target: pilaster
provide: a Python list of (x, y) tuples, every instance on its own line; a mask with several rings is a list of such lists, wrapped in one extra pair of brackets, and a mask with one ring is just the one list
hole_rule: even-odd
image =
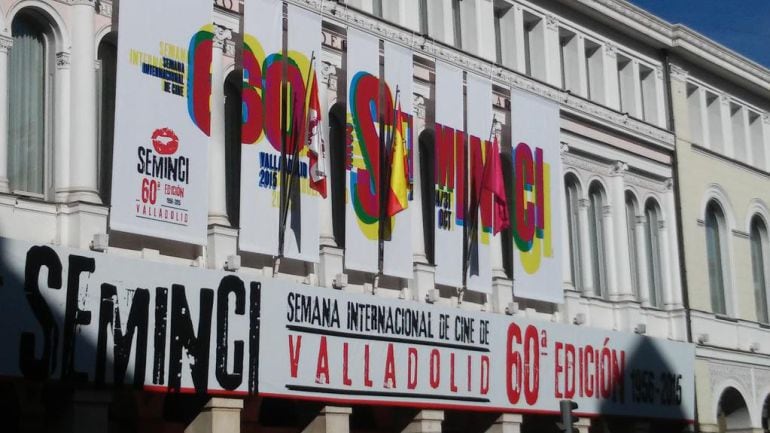
[(77, 0), (72, 2), (71, 51), (71, 74), (70, 78), (71, 96), (69, 109), (78, 115), (71, 116), (70, 143), (70, 152), (64, 155), (69, 164), (69, 181), (65, 188), (66, 200), (101, 203), (98, 193), (98, 179), (97, 98), (95, 55), (95, 32), (96, 0)]
[(645, 232), (646, 228), (646, 218), (643, 214), (636, 216), (636, 231), (635, 229), (637, 254), (636, 253), (638, 269), (637, 272), (639, 284), (639, 299), (643, 306), (650, 306), (650, 284), (648, 270), (649, 265), (647, 260)]
[(604, 95), (604, 101), (607, 106), (614, 109), (619, 110), (620, 106), (617, 67), (617, 47), (609, 43), (604, 46), (603, 53), (603, 81), (604, 87), (603, 91)]
[[(7, 131), (9, 126), (8, 121), (9, 115), (7, 103), (1, 103), (0, 108), (0, 139), (0, 193), (5, 193), (9, 192), (8, 168), (8, 134), (4, 132)], [(0, 35), (0, 101), (8, 101), (8, 60), (9, 52), (13, 44), (13, 40), (11, 36), (5, 35)]]
[(442, 423), (444, 419), (444, 412), (437, 410), (421, 410), (410, 423), (401, 433), (441, 433), (442, 429)]
[(239, 399), (217, 398), (211, 398), (191, 424), (184, 431), (184, 433), (239, 433), (241, 422), (241, 412), (243, 408), (243, 401)]
[(350, 415), (352, 414), (352, 408), (348, 407), (341, 407), (325, 406), (320, 412), (318, 416), (304, 429), (302, 433), (347, 433), (350, 431), (349, 422)]
[(612, 205), (608, 205), (601, 209), (602, 215), (602, 219), (604, 238), (604, 244), (596, 246), (599, 248), (604, 248), (604, 260), (606, 280), (607, 285), (606, 292), (601, 294), (609, 299), (618, 299), (618, 257), (616, 253), (613, 215), (615, 212)]
[(523, 416), (519, 414), (502, 414), (485, 433), (520, 433), (523, 420)]
[(208, 225), (230, 226), (227, 210), (226, 193), (226, 168), (225, 145), (226, 147), (224, 80), (223, 59), (226, 42), (232, 38), (232, 30), (216, 24), (215, 29), (212, 57), (211, 78), (212, 85), (211, 98), (211, 125), (208, 152), (208, 176), (209, 180), (208, 195)]
[[(71, 138), (70, 134), (71, 128), (70, 120), (72, 111), (70, 107), (71, 93), (71, 56), (69, 52), (56, 52), (56, 68), (54, 78), (54, 90), (55, 94), (54, 107), (54, 118), (58, 121), (54, 122), (53, 156), (55, 201), (66, 202), (69, 198), (70, 186), (70, 158), (73, 153), (70, 147)], [(87, 115), (80, 110), (75, 111)], [(94, 164), (92, 170), (97, 169)]]
[(624, 174), (628, 169), (628, 165), (618, 160), (611, 170), (610, 187), (611, 201), (613, 208), (612, 216), (613, 221), (615, 250), (617, 254), (616, 266), (617, 272), (617, 288), (615, 296), (611, 296), (611, 300), (620, 301), (633, 300), (630, 263), (627, 219), (625, 213), (625, 189)]
[(546, 82), (558, 88), (562, 87), (560, 46), (559, 35), (559, 24), (558, 17), (551, 15), (545, 15), (545, 36), (544, 34), (545, 56)]
[(583, 287), (583, 293), (587, 296), (596, 296), (596, 292), (590, 265), (592, 263), (589, 228), (589, 226), (592, 222), (588, 221), (588, 210), (591, 202), (587, 199), (579, 199), (579, 206), (578, 215), (580, 236), (581, 240), (580, 245), (580, 254), (581, 272)]
[(678, 245), (678, 227), (676, 221), (676, 214), (677, 212), (675, 200), (673, 179), (668, 179), (666, 183), (666, 191), (664, 195), (664, 205), (665, 219), (669, 222), (667, 230), (668, 238), (670, 271), (669, 269), (671, 288), (671, 309), (677, 309), (682, 308), (683, 302), (680, 264), (680, 253)]
[(732, 128), (730, 100), (729, 96), (724, 94), (719, 96), (719, 101), (720, 115), (722, 130), (722, 147), (724, 155), (730, 158), (735, 158), (735, 153)]

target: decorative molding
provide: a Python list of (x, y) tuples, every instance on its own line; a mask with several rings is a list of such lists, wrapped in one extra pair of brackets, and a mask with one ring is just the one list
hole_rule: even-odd
[(665, 220), (658, 220), (658, 227), (659, 231), (662, 231), (666, 229), (667, 225)]
[(582, 198), (578, 200), (578, 204), (579, 208), (584, 209), (588, 209), (590, 206), (590, 200), (583, 198)]
[(726, 94), (720, 94), (719, 96), (721, 104), (724, 105), (729, 105), (731, 101), (731, 98)]
[(422, 95), (415, 93), (413, 95), (413, 108), (415, 117), (421, 119), (425, 119), (427, 111), (426, 104), (426, 98)]
[(751, 399), (753, 392), (751, 370), (736, 363), (722, 363), (711, 360), (708, 364), (712, 392), (721, 392), (723, 387), (730, 382), (737, 382), (743, 389), (739, 390), (746, 400), (748, 405), (752, 403), (747, 399)]
[(763, 123), (768, 124), (770, 124), (770, 113), (763, 113), (762, 116)]
[(732, 233), (735, 237), (745, 239), (749, 239), (750, 236), (748, 232), (736, 229), (732, 229)]
[(233, 32), (232, 30), (224, 26), (214, 23), (215, 32), (213, 38), (213, 47), (221, 50), (224, 49), (228, 41), (231, 41)]
[(617, 54), (617, 48), (613, 43), (607, 42), (606, 41), (604, 52), (605, 50), (605, 55), (610, 58), (616, 58)]
[(602, 215), (606, 217), (611, 217), (612, 215), (612, 206), (610, 205), (604, 205), (602, 209)]
[(323, 60), (321, 63), (321, 70), (320, 68), (322, 82), (326, 84), (327, 88), (331, 91), (336, 92), (338, 87), (338, 83), (337, 68), (332, 64)]
[(658, 181), (653, 180), (629, 173), (625, 173), (624, 180), (627, 185), (631, 185), (652, 192), (662, 193), (666, 191), (664, 182)]
[(655, 68), (656, 73), (656, 77), (661, 80), (662, 80), (664, 75), (663, 68), (659, 66)]
[(670, 64), (671, 78), (676, 81), (686, 82), (689, 76), (689, 71), (688, 71), (680, 66), (675, 64)]
[(669, 178), (664, 181), (664, 186), (665, 190), (669, 192), (673, 190), (674, 184), (674, 180), (673, 178)]
[(645, 215), (641, 214), (642, 215), (636, 215), (635, 218), (636, 225), (644, 225), (647, 223), (647, 219)]
[[(673, 149), (675, 142), (674, 136), (671, 132), (640, 120), (630, 118), (609, 108), (583, 98), (572, 96), (565, 91), (550, 86), (513, 71), (499, 67), (450, 47), (435, 42), (405, 29), (399, 28), (332, 1), (312, 0), (287, 0), (291, 2), (316, 11), (324, 15), (324, 19), (337, 22), (342, 25), (355, 27), (382, 38), (411, 48), (415, 54), (448, 62), (467, 71), (490, 77), (493, 82), (501, 87), (512, 87), (531, 92), (560, 104), (562, 110), (586, 120), (602, 122), (619, 131), (668, 149)], [(325, 43), (329, 42), (325, 33)]]
[(570, 146), (566, 143), (561, 142), (560, 151), (561, 154), (565, 154), (569, 152), (570, 150)]
[(76, 6), (79, 5), (83, 5), (87, 6), (96, 7), (98, 4), (97, 0), (69, 0), (70, 5)]
[(70, 53), (66, 52), (60, 52), (56, 53), (56, 65), (57, 69), (69, 69), (70, 65), (70, 57), (71, 57)]
[(612, 166), (610, 169), (610, 174), (614, 176), (622, 176), (629, 168), (628, 164), (625, 163), (621, 161), (616, 161)]
[(113, 7), (112, 2), (106, 2), (102, 0), (98, 2), (97, 6), (98, 6), (97, 10), (98, 14), (107, 17), (112, 17), (113, 11)]
[(545, 16), (546, 20), (546, 27), (551, 30), (557, 30), (559, 26), (559, 21), (558, 17), (554, 15), (549, 14)]
[(9, 36), (4, 35), (0, 35), (0, 52), (4, 53), (8, 53), (12, 47), (13, 45), (13, 38)]

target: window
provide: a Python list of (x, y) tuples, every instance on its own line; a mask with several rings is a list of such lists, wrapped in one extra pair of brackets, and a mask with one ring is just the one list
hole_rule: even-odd
[(604, 103), (604, 93), (603, 89), (604, 83), (603, 60), (603, 54), (601, 45), (593, 41), (585, 39), (585, 56), (587, 79), (588, 98), (594, 101)]
[(500, 0), (496, 0), (494, 4), (496, 45), (497, 55), (497, 63), (511, 69), (517, 68), (516, 55), (516, 26), (514, 9), (510, 3)]
[(662, 307), (662, 277), (660, 242), (660, 207), (653, 201), (648, 201), (645, 207), (646, 224), (645, 227), (645, 247), (647, 255), (647, 268), (649, 287), (649, 302), (652, 307)]
[(687, 95), (688, 113), (690, 125), (690, 137), (693, 144), (704, 145), (703, 130), (703, 111), (704, 107), (702, 103), (703, 90), (699, 87), (688, 82), (686, 88)]
[(631, 116), (639, 118), (640, 116), (638, 108), (637, 110), (635, 93), (636, 91), (636, 84), (634, 78), (634, 64), (631, 59), (620, 54), (617, 54), (617, 65), (618, 81), (620, 101), (620, 107), (621, 111), (627, 113)]
[(766, 170), (770, 168), (766, 164), (765, 158), (766, 158), (764, 138), (761, 116), (757, 113), (749, 110), (749, 127), (752, 153), (753, 165), (761, 169)]
[(636, 217), (637, 213), (636, 208), (636, 200), (631, 192), (626, 192), (625, 202), (626, 208), (626, 219), (628, 230), (628, 239), (629, 257), (631, 277), (632, 290), (637, 299), (639, 296), (639, 265), (637, 257), (637, 244), (636, 239), (637, 235), (636, 230)]
[(711, 150), (722, 153), (724, 150), (723, 143), (721, 105), (719, 96), (709, 92), (707, 92), (706, 96), (707, 116), (708, 122), (709, 140), (708, 145)]
[(770, 322), (768, 315), (768, 304), (766, 272), (768, 268), (768, 237), (767, 228), (763, 219), (756, 215), (752, 220), (750, 230), (751, 260), (752, 258), (752, 271), (754, 286), (757, 320), (764, 323)]
[(727, 314), (725, 291), (724, 253), (725, 243), (725, 233), (726, 227), (724, 215), (719, 205), (714, 201), (708, 204), (706, 211), (705, 220), (709, 280), (711, 303), (713, 312), (719, 314)]
[(654, 69), (640, 64), (639, 67), (639, 78), (641, 85), (641, 105), (643, 120), (654, 124), (658, 124), (658, 108), (657, 85), (657, 78)]
[(607, 295), (606, 265), (605, 254), (605, 235), (603, 219), (603, 215), (605, 203), (605, 195), (604, 190), (601, 185), (595, 182), (591, 187), (589, 191), (589, 219), (588, 217), (591, 257), (591, 269), (595, 293), (598, 297), (603, 297)]
[(748, 162), (747, 157), (746, 128), (744, 116), (744, 108), (738, 104), (730, 103), (730, 112), (732, 128), (733, 148), (733, 157), (738, 160), (744, 162)]
[(578, 38), (576, 33), (560, 27), (559, 32), (560, 51), (562, 70), (562, 88), (576, 94), (580, 94), (580, 67), (578, 47)]
[(429, 21), (428, 20), (428, 9), (427, 0), (419, 0), (419, 28), (421, 33), (427, 35), (429, 30), (428, 25)]
[(525, 41), (524, 45), (525, 51), (525, 74), (534, 78), (543, 80), (546, 78), (545, 61), (545, 24), (542, 18), (524, 11), (524, 37)]
[(98, 137), (99, 141), (98, 146), (98, 190), (103, 204), (111, 204), (111, 181), (113, 150), (115, 105), (117, 54), (117, 47), (114, 34), (109, 34), (100, 43), (98, 49), (98, 58), (100, 62), (100, 67), (97, 73), (99, 99), (97, 112), (99, 129)]
[(44, 197), (47, 183), (47, 148), (49, 128), (46, 120), (50, 104), (47, 99), (49, 82), (46, 77), (50, 71), (49, 61), (51, 41), (39, 19), (31, 14), (20, 13), (12, 22), (13, 47), (10, 51), (9, 62), (8, 101), (10, 107), (9, 114), (8, 145), (8, 174), (11, 191), (24, 194)]
[(461, 25), (461, 9), (460, 0), (452, 0), (452, 11), (453, 23), (454, 43), (455, 47), (459, 48), (463, 48), (462, 30)]
[(571, 258), (570, 265), (571, 280), (575, 289), (582, 290), (582, 278), (580, 262), (580, 255), (581, 253), (579, 231), (579, 211), (580, 189), (577, 178), (573, 175), (567, 175), (565, 182), (566, 214), (569, 240), (570, 258)]

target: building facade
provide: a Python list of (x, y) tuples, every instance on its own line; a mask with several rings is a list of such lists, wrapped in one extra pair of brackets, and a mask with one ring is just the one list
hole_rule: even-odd
[[(202, 245), (111, 230), (113, 152), (118, 72), (119, 1), (1, 0), (0, 9), (0, 101), (0, 155), (0, 237), (96, 255), (117, 273), (142, 274), (141, 269), (174, 269), (194, 282), (197, 270), (221, 271), (270, 284), (308, 286), (348, 302), (372, 295), (376, 301), (427, 309), (441, 308), (471, 317), (560, 325), (570, 333), (617, 332), (661, 348), (669, 341), (695, 345), (693, 407), (663, 418), (599, 406), (577, 422), (580, 432), (652, 431), (766, 431), (770, 379), (767, 340), (768, 210), (764, 191), (770, 164), (770, 72), (689, 30), (665, 22), (621, 0), (570, 1), (452, 0), (287, 0), (283, 6), (284, 38), (288, 9), (297, 6), (321, 17), (321, 48), (317, 58), (319, 97), (328, 156), (329, 198), (318, 207), (318, 260), (287, 259), (244, 250), (242, 201), (242, 112), (244, 37), (250, 1), (214, 0), (213, 11), (206, 240)], [(445, 64), (458, 70), (468, 99), (471, 75), (485, 78), (491, 85), (492, 138), (500, 142), (510, 210), (514, 211), (512, 103), (522, 91), (557, 107), (560, 159), (558, 216), (563, 302), (551, 302), (520, 296), (524, 277), (517, 272), (511, 229), (490, 236), (491, 287), (484, 293), (437, 282), (437, 261), (444, 252), (435, 247), (435, 175), (442, 102), (437, 78)], [(54, 381), (11, 378), (0, 382), (0, 398), (10, 431), (371, 432), (555, 431), (558, 411), (445, 407), (441, 405), (378, 404), (378, 399), (281, 397), (221, 393), (201, 394), (75, 384), (64, 377), (65, 366), (52, 367)], [(350, 37), (362, 31), (385, 53), (391, 43), (411, 53), (410, 103), (413, 174), (409, 212), (409, 278), (353, 269), (350, 244), (346, 249), (346, 222), (349, 109)], [(53, 317), (52, 322), (79, 335), (89, 335), (76, 316)], [(631, 396), (647, 383), (628, 378), (624, 392)], [(18, 347), (20, 337), (7, 332), (2, 337)], [(473, 115), (465, 110), (459, 123)]]

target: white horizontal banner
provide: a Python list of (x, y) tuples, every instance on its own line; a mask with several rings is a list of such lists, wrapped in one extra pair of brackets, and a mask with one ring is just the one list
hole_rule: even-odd
[(348, 293), (276, 280), (253, 280), (242, 275), (30, 243), (0, 238), (0, 376), (84, 384), (123, 384), (150, 391), (219, 394), (252, 394), (340, 403), (509, 412), (556, 413), (560, 399), (576, 400), (581, 414), (621, 415), (692, 420), (694, 407), (694, 345), (594, 329), (543, 322)]
[(443, 308), (407, 301), (396, 301), (323, 289), (296, 287), (290, 290), (271, 283), (262, 285), (259, 393), (265, 396), (298, 398), (343, 404), (377, 404), (432, 408), (531, 413), (558, 413), (560, 399), (571, 399), (579, 404), (578, 414), (620, 415), (692, 420), (694, 407), (694, 349), (692, 345), (621, 333), (512, 318), (508, 316)]

